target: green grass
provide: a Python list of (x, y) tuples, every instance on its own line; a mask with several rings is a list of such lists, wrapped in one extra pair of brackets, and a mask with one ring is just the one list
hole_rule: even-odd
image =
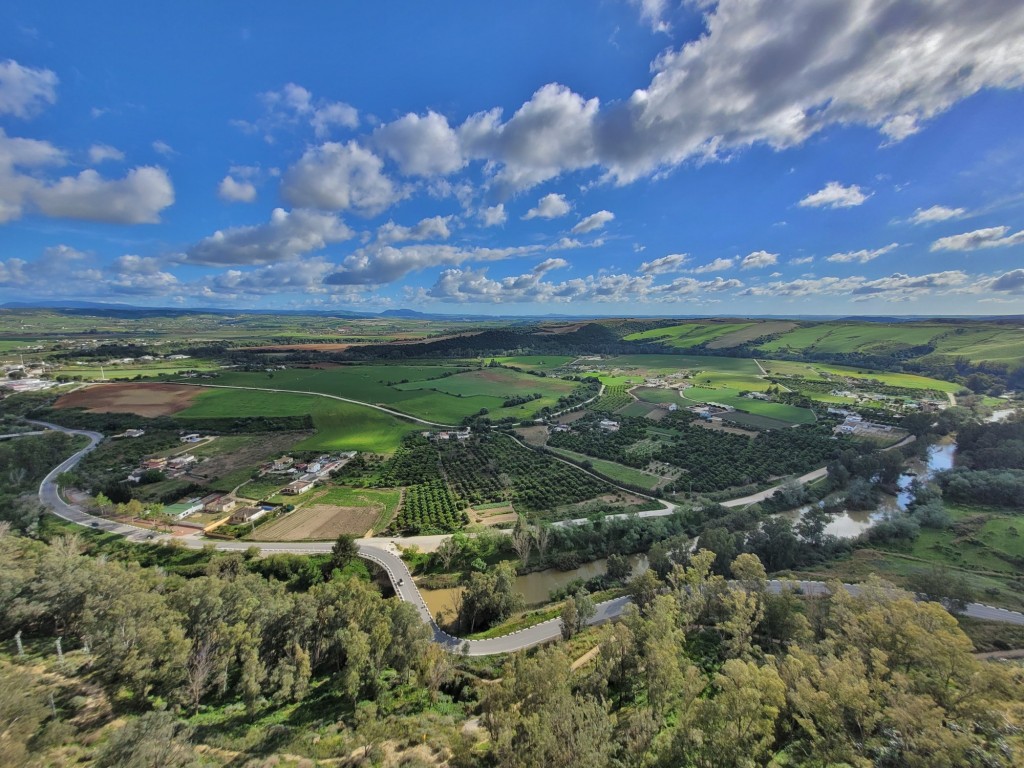
[(927, 344), (934, 338), (948, 330), (948, 326), (904, 323), (899, 324), (857, 323), (827, 323), (795, 329), (758, 347), (767, 352), (784, 350), (798, 352), (885, 354), (915, 346)]
[(661, 404), (674, 403), (682, 406), (683, 402), (677, 389), (671, 389), (644, 387), (639, 387), (633, 390), (633, 394), (639, 399), (649, 403)]
[(513, 366), (527, 371), (536, 370), (541, 370), (548, 371), (565, 365), (575, 359), (569, 356), (547, 355), (528, 356), (517, 356), (499, 357), (495, 358), (499, 364)]
[(808, 409), (796, 407), (781, 403), (766, 402), (740, 397), (737, 390), (727, 388), (717, 389), (694, 388), (685, 389), (683, 393), (685, 400), (701, 403), (714, 402), (728, 405), (751, 414), (793, 424), (809, 424), (815, 421), (814, 413)]
[(884, 372), (852, 367), (825, 365), (818, 365), (817, 368), (822, 372), (859, 379), (874, 379), (887, 386), (955, 393), (961, 389), (961, 385), (956, 384), (913, 374)]
[(715, 388), (724, 387), (744, 391), (764, 391), (773, 384), (759, 375), (716, 371), (703, 371), (693, 377), (693, 383), (702, 386)]
[(978, 601), (1020, 610), (1024, 607), (1024, 595), (1015, 584), (1020, 578), (1020, 566), (1013, 559), (1024, 557), (1024, 516), (1007, 515), (1003, 510), (952, 505), (946, 508), (954, 522), (953, 528), (941, 530), (922, 529), (918, 538), (908, 545), (899, 545), (857, 552), (853, 558), (828, 565), (829, 569), (842, 578), (858, 574), (862, 579), (868, 567), (898, 584), (903, 584), (907, 576), (934, 566), (944, 567), (963, 575)]
[(655, 406), (649, 402), (634, 401), (616, 410), (617, 414), (628, 417), (645, 417), (653, 410), (655, 410)]
[[(323, 369), (292, 369), (274, 372), (272, 377), (265, 373), (229, 372), (217, 379), (218, 384), (282, 389), (301, 392), (318, 392), (385, 406), (416, 417), (447, 424), (456, 424), (486, 408), (493, 418), (529, 415), (544, 407), (554, 406), (559, 398), (573, 389), (575, 384), (555, 378), (539, 377), (500, 368), (488, 368), (447, 376), (443, 374), (467, 368), (465, 363), (426, 363), (422, 365), (349, 365)], [(540, 393), (542, 398), (519, 407), (502, 408), (506, 398), (535, 392)]]
[(765, 336), (780, 334), (796, 327), (796, 323), (789, 321), (762, 321), (742, 329), (724, 335), (707, 344), (707, 349), (722, 349), (735, 347)]
[(724, 415), (729, 420), (734, 422), (741, 427), (749, 427), (755, 429), (783, 429), (792, 427), (792, 423), (760, 415), (736, 411), (732, 413)]
[(1017, 328), (1000, 327), (992, 329), (976, 329), (972, 328), (958, 329), (936, 340), (936, 349), (934, 354), (941, 355), (965, 357), (973, 363), (985, 361), (1005, 362), (1015, 366), (1024, 361), (1024, 331)]
[(580, 463), (588, 461), (595, 471), (617, 482), (633, 485), (652, 490), (662, 481), (660, 477), (610, 461), (589, 456), (558, 448), (549, 448), (554, 453)]
[(656, 342), (678, 348), (690, 348), (733, 332), (748, 328), (755, 323), (690, 323), (654, 329), (625, 336), (624, 341)]
[(272, 496), (291, 481), (291, 477), (284, 475), (269, 475), (250, 481), (238, 489), (237, 495), (243, 498), (256, 501), (260, 501)]
[[(876, 380), (885, 385), (910, 389), (930, 390), (938, 392), (956, 392), (962, 387), (954, 383), (912, 374), (877, 371), (872, 369), (846, 366), (761, 359), (760, 361), (769, 376), (798, 376), (810, 381), (822, 381), (829, 380), (827, 374), (833, 377), (840, 376), (863, 380)], [(811, 397), (825, 401), (824, 398), (807, 393)], [(836, 388), (843, 389), (842, 383), (837, 381)]]
[(195, 370), (208, 371), (215, 370), (219, 367), (211, 361), (199, 359), (188, 359), (186, 360), (148, 363), (143, 365), (134, 366), (128, 365), (103, 365), (102, 370), (98, 365), (80, 366), (71, 365), (61, 367), (52, 373), (56, 376), (61, 375), (75, 377), (90, 381), (103, 380), (122, 380), (133, 379), (137, 377), (150, 378), (161, 376), (176, 375), (185, 371)]
[(645, 370), (654, 375), (677, 372), (681, 370), (699, 371), (703, 370), (727, 373), (759, 374), (761, 370), (753, 359), (715, 356), (687, 355), (652, 355), (623, 355), (592, 363), (596, 367), (608, 369), (619, 368), (631, 368), (638, 369), (638, 375), (643, 376)]
[[(487, 408), (491, 417), (498, 419), (508, 415), (517, 416), (532, 414), (545, 407), (554, 408), (561, 397), (570, 393), (576, 387), (576, 383), (552, 377), (539, 377), (500, 368), (486, 368), (431, 381), (412, 382), (396, 385), (396, 389), (405, 392), (435, 390), (432, 395), (443, 394), (460, 401), (469, 399), (473, 407), (466, 415), (478, 412), (482, 408)], [(506, 408), (501, 405), (507, 398), (535, 393), (543, 396), (539, 399)], [(403, 410), (411, 411), (412, 404), (408, 401), (403, 404)], [(464, 409), (464, 405), (459, 401), (458, 408)]]
[(295, 445), (296, 450), (316, 450), (329, 449), (367, 451), (377, 453), (390, 453), (398, 446), (405, 434), (424, 427), (367, 407), (310, 395), (241, 390), (211, 389), (200, 394), (189, 408), (175, 415), (185, 418), (212, 418), (258, 416), (287, 416), (308, 414), (312, 416), (316, 434)]

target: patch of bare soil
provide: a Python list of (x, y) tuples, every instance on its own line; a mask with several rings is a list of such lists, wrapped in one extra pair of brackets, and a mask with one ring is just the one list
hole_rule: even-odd
[(172, 415), (189, 407), (197, 396), (208, 390), (203, 388), (170, 384), (133, 382), (97, 384), (68, 393), (57, 400), (53, 407), (60, 408), (82, 408), (93, 413), (131, 413), (145, 417)]
[(527, 443), (531, 445), (541, 446), (546, 445), (548, 437), (548, 430), (546, 426), (534, 426), (530, 427), (520, 427), (514, 431)]
[(381, 510), (374, 507), (352, 507), (323, 504), (313, 504), (295, 511), (280, 520), (259, 528), (249, 538), (255, 541), (281, 541), (332, 540), (343, 534), (362, 536), (371, 528)]
[(467, 510), (471, 523), (494, 526), (504, 523), (513, 523), (517, 520), (517, 516), (511, 504), (503, 506), (481, 510), (471, 508)]

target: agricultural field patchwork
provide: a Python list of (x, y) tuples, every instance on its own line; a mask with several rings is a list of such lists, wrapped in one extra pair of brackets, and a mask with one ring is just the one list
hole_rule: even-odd
[(382, 470), (377, 483), (386, 486), (406, 486), (406, 497), (391, 529), (405, 533), (437, 533), (460, 529), (468, 521), (467, 508), (499, 503), (512, 505), (515, 510), (533, 519), (558, 519), (560, 507), (594, 499), (612, 491), (609, 485), (568, 464), (520, 445), (508, 435), (493, 433), (473, 436), (470, 440), (432, 441), (420, 436), (410, 436)]
[(311, 415), (316, 433), (295, 446), (298, 450), (351, 450), (390, 453), (398, 446), (405, 435), (417, 429), (417, 425), (386, 413), (363, 406), (311, 395), (245, 390), (211, 389), (202, 393), (189, 408), (179, 412), (178, 416), (193, 419), (256, 416), (280, 416)]
[(606, 385), (602, 394), (599, 398), (589, 405), (589, 409), (595, 411), (601, 411), (614, 412), (634, 402), (634, 397), (630, 395), (625, 385)]
[(781, 351), (804, 353), (855, 353), (885, 355), (904, 349), (928, 344), (935, 337), (949, 330), (948, 326), (942, 325), (913, 324), (845, 323), (837, 324), (828, 323), (795, 329), (758, 347), (766, 352)]
[(329, 540), (343, 534), (362, 536), (371, 530), (383, 530), (389, 523), (398, 507), (401, 493), (397, 490), (357, 489), (332, 487), (327, 489), (316, 489), (300, 499), (295, 510), (268, 524), (258, 528), (245, 538), (256, 541), (282, 541)]
[(713, 389), (694, 387), (684, 390), (682, 398), (690, 404), (714, 402), (756, 415), (792, 424), (809, 424), (815, 421), (815, 414), (809, 409), (796, 407), (784, 403), (768, 402), (740, 396), (739, 390), (727, 388)]
[(623, 341), (657, 342), (668, 346), (680, 348), (690, 348), (732, 333), (749, 328), (755, 324), (751, 322), (744, 323), (689, 323), (659, 328), (631, 334), (624, 337)]
[[(443, 364), (401, 365), (344, 365), (314, 369), (306, 368), (260, 373), (228, 372), (219, 377), (215, 383), (232, 386), (258, 387), (300, 392), (316, 392), (384, 406), (422, 419), (453, 425), (486, 409), (493, 420), (508, 416), (524, 418), (545, 407), (554, 407), (560, 398), (572, 392), (578, 384), (553, 377), (541, 377), (497, 367), (480, 369), (456, 362)], [(541, 398), (505, 407), (507, 400), (540, 394)]]

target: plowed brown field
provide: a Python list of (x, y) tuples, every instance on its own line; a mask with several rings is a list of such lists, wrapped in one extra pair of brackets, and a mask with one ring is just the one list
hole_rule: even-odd
[(112, 412), (131, 413), (145, 417), (171, 415), (189, 407), (197, 396), (208, 390), (203, 388), (170, 384), (109, 383), (93, 385), (70, 393), (59, 398), (53, 406), (57, 408), (83, 408), (89, 412), (104, 413)]

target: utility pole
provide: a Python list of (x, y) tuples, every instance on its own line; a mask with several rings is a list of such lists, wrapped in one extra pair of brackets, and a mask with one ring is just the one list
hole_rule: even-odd
[(65, 661), (62, 649), (62, 637), (58, 637), (56, 640), (56, 650), (59, 662), (62, 668), (65, 666)]
[(15, 640), (19, 657), (24, 657), (24, 651), (22, 642), (21, 638), (22, 632), (20, 629), (15, 635)]

